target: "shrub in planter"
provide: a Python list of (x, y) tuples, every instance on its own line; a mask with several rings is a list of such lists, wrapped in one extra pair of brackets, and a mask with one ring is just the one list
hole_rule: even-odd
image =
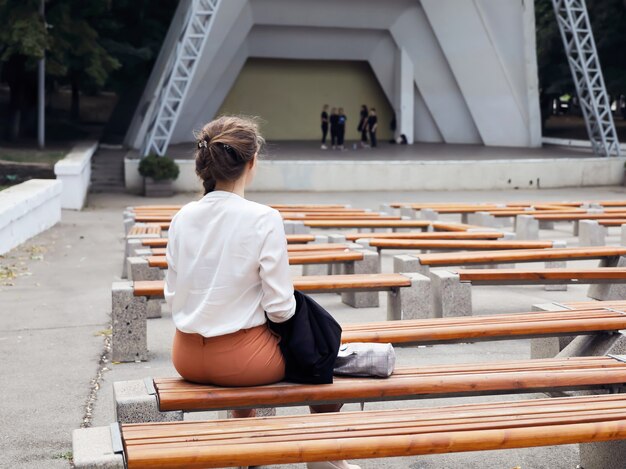
[(147, 196), (157, 197), (158, 196), (170, 196), (173, 194), (172, 185), (172, 181), (178, 177), (180, 171), (178, 165), (171, 159), (167, 157), (160, 157), (154, 154), (146, 157), (141, 160), (139, 166), (138, 171), (144, 178), (144, 194)]

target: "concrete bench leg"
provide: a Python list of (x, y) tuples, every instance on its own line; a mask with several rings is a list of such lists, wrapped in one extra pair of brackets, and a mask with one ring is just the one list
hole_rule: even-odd
[[(360, 261), (346, 264), (346, 274), (371, 274), (380, 272), (379, 256), (377, 253), (369, 251), (363, 251), (364, 258)], [(375, 291), (373, 292), (346, 292), (342, 293), (342, 302), (356, 308), (379, 307), (379, 292)]]
[(388, 204), (380, 204), (379, 209), (380, 212), (388, 215), (395, 216), (399, 214), (401, 210), (392, 207)]
[(445, 317), (468, 316), (472, 314), (471, 284), (466, 282), (461, 282), (458, 274), (454, 272), (443, 270), (433, 270), (431, 274), (433, 294), (434, 313), (436, 317)]
[(124, 232), (127, 236), (131, 228), (135, 225), (135, 221), (134, 217), (125, 217), (123, 220)]
[(417, 211), (410, 207), (401, 207), (400, 210), (400, 216), (405, 217), (409, 219), (416, 219), (417, 217)]
[(622, 246), (626, 246), (626, 224), (622, 225), (621, 224), (620, 231), (620, 238), (621, 244)]
[(394, 257), (394, 273), (399, 273), (412, 272), (419, 273), (426, 276), (430, 276), (430, 271), (429, 267), (420, 263), (418, 258), (414, 256), (410, 255), (398, 255)]
[(540, 220), (539, 223), (539, 229), (548, 230), (554, 230), (555, 226), (555, 223), (552, 221), (544, 220)]
[(492, 228), (502, 226), (500, 221), (497, 220), (494, 216), (487, 212), (478, 212), (471, 214), (469, 214), (468, 218), (469, 224), (484, 227), (490, 227)]
[[(175, 411), (161, 412), (159, 409), (156, 394), (153, 390), (149, 390), (145, 381), (139, 380), (133, 380), (131, 381), (122, 381), (113, 383), (113, 390), (115, 406), (115, 420), (121, 423), (166, 422), (179, 421), (183, 420), (183, 411)], [(148, 379), (150, 386), (152, 386), (152, 380)]]
[(115, 453), (112, 440), (110, 427), (94, 427), (77, 429), (72, 432), (72, 454), (74, 467), (77, 469), (125, 469), (124, 459), (122, 454)]
[[(626, 300), (626, 284), (614, 284), (606, 283), (604, 284), (594, 284), (590, 285), (587, 295), (589, 297), (598, 300), (610, 301), (617, 300)], [(600, 267), (626, 267), (626, 257), (621, 256), (619, 257), (600, 261)]]
[[(531, 339), (530, 343), (531, 353), (531, 359), (553, 358), (563, 350), (577, 336), (564, 336), (562, 337), (547, 337)], [(567, 308), (557, 303), (546, 303), (542, 304), (536, 304), (532, 306), (532, 311), (542, 312), (565, 311)]]
[(392, 290), (388, 292), (387, 313), (387, 320), (394, 320), (421, 319), (434, 317), (433, 310), (433, 304), (431, 284), (431, 280), (427, 277), (423, 275), (415, 273), (405, 273), (403, 274), (411, 279), (411, 286)]
[(147, 259), (143, 257), (129, 257), (127, 260), (128, 266), (127, 270), (129, 280), (134, 281), (159, 280), (164, 279), (165, 270), (157, 267), (151, 267), (149, 264)]
[(579, 246), (602, 246), (606, 245), (607, 228), (600, 225), (596, 220), (581, 220), (579, 223)]
[[(302, 268), (303, 276), (320, 275), (331, 275), (331, 264), (305, 264)], [(329, 242), (328, 236), (324, 235), (317, 235), (312, 243), (308, 244), (321, 244)]]
[(147, 310), (145, 297), (134, 297), (132, 283), (128, 282), (114, 282), (112, 288), (112, 327), (111, 360), (115, 362), (130, 362), (147, 360)]
[(439, 219), (439, 213), (432, 209), (424, 208), (419, 211), (419, 215), (418, 217), (419, 219), (428, 220), (432, 220), (434, 221)]
[[(341, 275), (345, 274), (345, 269), (346, 263), (334, 263), (330, 265), (330, 269), (331, 275)], [(328, 242), (334, 244), (338, 244), (347, 243), (345, 235), (341, 234), (329, 234), (328, 237)]]
[(539, 239), (539, 222), (533, 216), (529, 215), (518, 215), (516, 219), (516, 239), (523, 240), (535, 240)]
[[(123, 262), (122, 273), (122, 278), (127, 278), (127, 258), (133, 256), (134, 252), (132, 249), (141, 249), (138, 245), (142, 239), (154, 238), (158, 238), (159, 236), (155, 234), (146, 234), (142, 235), (126, 236), (125, 250)], [(132, 242), (134, 244), (128, 244)]]

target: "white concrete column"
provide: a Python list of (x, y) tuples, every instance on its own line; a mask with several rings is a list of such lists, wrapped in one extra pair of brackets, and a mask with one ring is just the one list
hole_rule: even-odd
[(398, 55), (398, 60), (396, 61), (395, 80), (396, 84), (395, 91), (394, 107), (396, 112), (397, 126), (397, 136), (404, 134), (409, 144), (414, 143), (414, 77), (413, 62), (404, 48), (400, 48)]

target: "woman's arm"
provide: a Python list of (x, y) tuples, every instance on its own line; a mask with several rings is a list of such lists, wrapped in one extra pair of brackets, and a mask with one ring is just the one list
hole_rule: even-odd
[(282, 217), (277, 211), (271, 211), (264, 219), (264, 224), (268, 226), (260, 254), (260, 275), (262, 282), (263, 295), (261, 303), (269, 319), (273, 322), (281, 323), (292, 317), (295, 311), (296, 304), (293, 294), (293, 282), (289, 270), (289, 264), (286, 239)]
[(176, 288), (177, 277), (176, 262), (178, 257), (176, 247), (176, 232), (175, 225), (176, 215), (172, 220), (168, 232), (168, 241), (166, 249), (166, 258), (168, 266), (165, 277), (164, 294), (165, 299), (170, 309), (171, 310)]

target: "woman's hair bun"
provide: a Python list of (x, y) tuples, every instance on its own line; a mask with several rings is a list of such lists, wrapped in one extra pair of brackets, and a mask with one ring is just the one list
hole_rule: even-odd
[(196, 174), (202, 179), (205, 190), (205, 194), (214, 190), (217, 181), (235, 181), (243, 174), (246, 164), (252, 161), (259, 152), (264, 141), (259, 132), (257, 124), (254, 119), (231, 116), (222, 116), (204, 126), (196, 136), (197, 140), (197, 146), (195, 158), (196, 166)]

